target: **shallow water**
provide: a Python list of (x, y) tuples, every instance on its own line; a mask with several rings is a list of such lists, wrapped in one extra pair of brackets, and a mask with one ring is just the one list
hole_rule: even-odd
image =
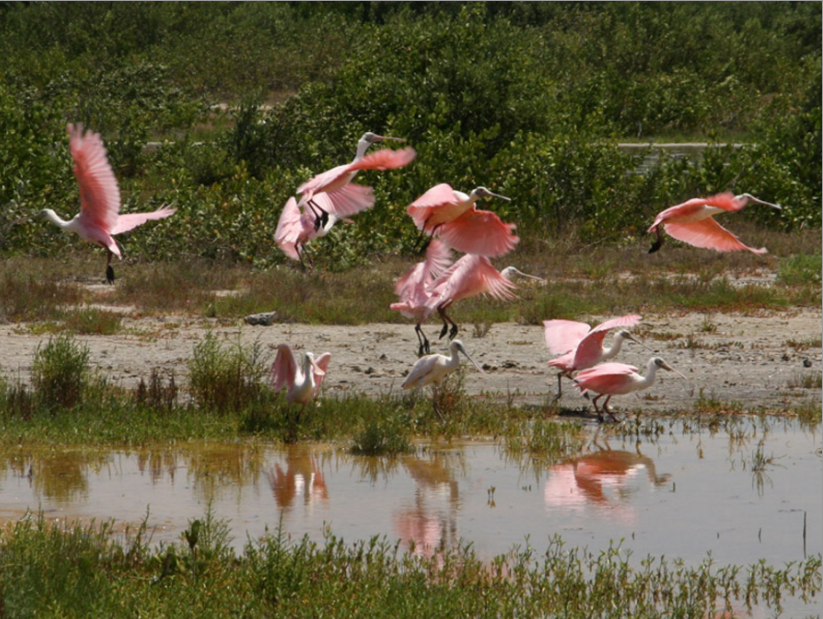
[(215, 518), (229, 521), (236, 548), (279, 528), (296, 539), (305, 534), (320, 542), (327, 530), (348, 542), (379, 536), (415, 544), (415, 552), (432, 553), (438, 546), (470, 541), (480, 557), (488, 558), (528, 544), (541, 553), (551, 537), (560, 534), (567, 547), (582, 546), (594, 551), (618, 542), (638, 560), (650, 555), (681, 558), (696, 566), (710, 553), (716, 565), (747, 564), (763, 559), (776, 566), (823, 552), (823, 501), (820, 430), (803, 429), (797, 422), (774, 417), (765, 419), (736, 417), (712, 427), (692, 421), (652, 421), (629, 437), (596, 426), (581, 457), (551, 464), (508, 453), (499, 445), (474, 443), (457, 446), (427, 446), (414, 455), (395, 458), (354, 457), (341, 447), (190, 443), (136, 450), (51, 449), (37, 452), (18, 447), (0, 453), (0, 518), (7, 521), (41, 509), (49, 520), (110, 520), (135, 526), (146, 516), (155, 542), (177, 540), (192, 519), (202, 518), (210, 505)]

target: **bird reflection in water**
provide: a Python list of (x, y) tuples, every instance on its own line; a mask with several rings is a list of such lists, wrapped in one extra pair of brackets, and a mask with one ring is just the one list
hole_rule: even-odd
[(293, 446), (287, 449), (285, 460), (285, 471), (279, 462), (265, 472), (278, 508), (283, 509), (292, 507), (297, 497), (302, 496), (303, 504), (309, 507), (328, 501), (328, 490), (323, 472), (316, 458), (309, 449)]
[(650, 485), (655, 488), (666, 483), (671, 475), (658, 475), (653, 460), (640, 452), (639, 443), (636, 452), (610, 449), (607, 440), (600, 444), (596, 435), (592, 442), (595, 451), (549, 468), (549, 475), (544, 488), (544, 501), (547, 509), (581, 509), (594, 508), (600, 511), (608, 511), (609, 517), (627, 523), (634, 521), (636, 513), (629, 501), (641, 486), (641, 475), (644, 471)]

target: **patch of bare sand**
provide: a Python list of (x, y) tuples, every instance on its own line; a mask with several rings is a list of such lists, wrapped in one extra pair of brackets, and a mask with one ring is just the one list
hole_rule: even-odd
[[(646, 315), (637, 330), (647, 346), (685, 375), (688, 380), (660, 371), (658, 382), (647, 391), (613, 398), (612, 405), (616, 410), (691, 411), (700, 395), (724, 402), (739, 402), (747, 408), (787, 409), (809, 398), (820, 400), (821, 390), (802, 388), (804, 376), (808, 380), (821, 375), (821, 346), (803, 349), (788, 343), (819, 341), (823, 316), (820, 310), (798, 309), (791, 311), (752, 316), (729, 314), (685, 313), (681, 315)], [(398, 391), (404, 376), (416, 360), (417, 340), (411, 324), (371, 324), (360, 326), (313, 326), (301, 324), (275, 324), (265, 327), (171, 315), (146, 317), (124, 316), (122, 334), (111, 336), (76, 336), (76, 340), (89, 347), (91, 364), (112, 382), (132, 389), (156, 367), (165, 378), (173, 372), (178, 384), (186, 384), (188, 361), (192, 358), (194, 346), (210, 331), (227, 342), (260, 343), (273, 359), (273, 348), (284, 341), (301, 350), (332, 353), (332, 361), (325, 385), (328, 397), (349, 393), (382, 394)], [(556, 373), (546, 366), (551, 357), (544, 344), (542, 327), (497, 322), (483, 337), (474, 337), (472, 325), (464, 325), (460, 336), (471, 355), (488, 370), (482, 374), (466, 363), (464, 387), (470, 395), (512, 401), (517, 405), (540, 405), (551, 401), (557, 390)], [(34, 335), (26, 324), (0, 326), (0, 370), (8, 379), (29, 382), (31, 366), (38, 346), (47, 343), (49, 335)], [(618, 360), (643, 367), (652, 353), (629, 342)], [(562, 404), (570, 409), (589, 406), (568, 381), (564, 381)], [(436, 340), (439, 325), (429, 324), (426, 329), (435, 352), (445, 352), (446, 344)]]

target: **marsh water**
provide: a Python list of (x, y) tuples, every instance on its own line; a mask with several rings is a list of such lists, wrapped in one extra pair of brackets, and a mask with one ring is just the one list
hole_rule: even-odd
[(685, 419), (649, 422), (617, 431), (592, 425), (582, 454), (561, 462), (508, 451), (503, 443), (423, 445), (412, 455), (376, 458), (351, 455), (345, 446), (191, 442), (141, 449), (52, 448), (32, 451), (23, 445), (5, 449), (0, 460), (0, 518), (7, 522), (41, 510), (50, 521), (109, 521), (136, 526), (145, 518), (155, 542), (178, 540), (191, 521), (211, 513), (229, 523), (235, 548), (279, 530), (295, 539), (306, 535), (321, 543), (328, 531), (347, 542), (379, 536), (427, 554), (441, 547), (470, 542), (479, 556), (488, 558), (527, 545), (542, 553), (558, 534), (567, 547), (577, 546), (596, 551), (617, 544), (639, 560), (649, 555), (681, 559), (696, 566), (710, 555), (716, 564), (751, 564), (763, 558), (775, 566), (823, 552), (823, 476), (820, 425), (812, 429), (782, 417), (731, 417), (713, 424)]

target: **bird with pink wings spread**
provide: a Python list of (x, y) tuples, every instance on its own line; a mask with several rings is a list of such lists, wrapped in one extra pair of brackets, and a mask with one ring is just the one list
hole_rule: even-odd
[(320, 388), (325, 377), (332, 353), (326, 352), (315, 358), (312, 352), (306, 352), (303, 357), (302, 366), (298, 361), (291, 347), (286, 344), (280, 344), (277, 348), (277, 353), (271, 369), (270, 383), (275, 392), (279, 392), (285, 385), (287, 389), (286, 398), (288, 405), (298, 404), (302, 406), (298, 414), (298, 420), (300, 414), (316, 395)]
[(713, 249), (719, 252), (745, 250), (758, 254), (768, 253), (765, 248), (756, 249), (743, 244), (738, 237), (715, 221), (713, 216), (722, 213), (739, 211), (751, 203), (767, 206), (780, 210), (781, 206), (760, 200), (747, 193), (736, 196), (729, 191), (704, 198), (695, 198), (669, 208), (658, 214), (647, 233), (657, 232), (657, 239), (648, 252), (653, 253), (659, 250), (663, 242), (661, 227), (672, 237), (695, 247)]

